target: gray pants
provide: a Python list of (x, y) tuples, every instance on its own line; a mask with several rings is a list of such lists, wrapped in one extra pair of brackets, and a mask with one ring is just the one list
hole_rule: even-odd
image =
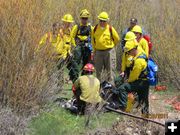
[(95, 53), (94, 59), (96, 71), (97, 78), (102, 82), (103, 81), (108, 81), (112, 83), (113, 83), (113, 80), (115, 76), (115, 73), (114, 73), (116, 69), (116, 53), (114, 48), (112, 49), (111, 49), (100, 51), (97, 50)]

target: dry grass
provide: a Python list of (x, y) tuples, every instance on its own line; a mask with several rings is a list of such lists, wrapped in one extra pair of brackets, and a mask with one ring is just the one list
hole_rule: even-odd
[(19, 116), (12, 111), (12, 109), (5, 107), (4, 109), (1, 105), (0, 108), (1, 106), (0, 115), (0, 131), (1, 135), (23, 135), (23, 133), (27, 132), (28, 123), (30, 120), (30, 118), (28, 118), (25, 116)]
[[(98, 13), (104, 10), (109, 12), (110, 17), (110, 22), (120, 34), (124, 28), (128, 26), (129, 18), (135, 17), (139, 20), (139, 24), (143, 26), (151, 35), (154, 46), (153, 56), (158, 62), (160, 70), (160, 80), (172, 82), (179, 89), (179, 61), (178, 56), (179, 44), (180, 42), (178, 38), (177, 38), (180, 34), (178, 30), (180, 25), (178, 25), (179, 15), (178, 5), (179, 3), (160, 0), (158, 1), (153, 0), (141, 1), (141, 0), (133, 2), (132, 0), (120, 1), (113, 0), (109, 1), (99, 1), (95, 0), (91, 1), (86, 1), (76, 0), (73, 2), (69, 0), (65, 2), (52, 0), (50, 1), (40, 1), (13, 0), (7, 1), (1, 0), (0, 10), (1, 14), (1, 19), (0, 26), (1, 34), (0, 38), (1, 48), (0, 52), (1, 56), (0, 62), (1, 64), (0, 71), (1, 69), (1, 92), (5, 97), (5, 101), (16, 107), (20, 106), (30, 108), (35, 104), (39, 104), (39, 96), (44, 94), (42, 89), (49, 79), (48, 72), (51, 71), (53, 63), (50, 57), (46, 55), (46, 51), (42, 52), (42, 54), (38, 56), (34, 56), (34, 49), (43, 33), (51, 29), (51, 25), (53, 22), (60, 21), (60, 17), (65, 13), (72, 13), (77, 21), (78, 19), (78, 14), (81, 8), (87, 8), (92, 14), (92, 24), (96, 24), (97, 20), (96, 18)], [(44, 65), (46, 65), (47, 70), (45, 70)]]

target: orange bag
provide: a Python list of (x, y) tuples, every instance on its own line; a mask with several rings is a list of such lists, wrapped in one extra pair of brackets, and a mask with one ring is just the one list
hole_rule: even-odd
[(178, 110), (179, 112), (180, 110), (180, 102), (175, 102), (177, 103), (173, 104), (174, 109)]
[(157, 91), (162, 91), (167, 90), (167, 87), (166, 86), (158, 85), (160, 86), (156, 86), (155, 89)]

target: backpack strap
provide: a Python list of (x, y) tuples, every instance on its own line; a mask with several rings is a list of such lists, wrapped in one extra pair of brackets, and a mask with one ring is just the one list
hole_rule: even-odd
[[(77, 39), (78, 37), (77, 36), (81, 34), (81, 28), (80, 24), (77, 24), (77, 30), (75, 38)], [(91, 25), (89, 24), (88, 23), (87, 28), (89, 35), (91, 35)], [(78, 34), (79, 32), (80, 30), (80, 34)]]
[[(148, 59), (147, 56), (144, 54), (141, 55), (137, 57), (137, 59), (140, 58), (145, 59), (147, 63)], [(130, 70), (132, 70), (134, 66), (134, 61), (133, 59), (131, 66), (130, 65)], [(147, 68), (143, 71), (142, 72), (146, 71)]]
[(110, 25), (109, 24), (109, 29), (110, 35), (113, 41), (114, 41), (112, 30), (112, 26)]
[[(80, 24), (77, 24), (77, 28), (76, 37), (78, 34), (79, 30), (81, 30), (81, 28)], [(89, 24), (88, 23), (87, 28), (89, 33), (91, 33), (91, 25)]]
[(77, 39), (77, 36), (80, 29), (80, 24), (77, 24), (77, 29), (75, 39)]
[(143, 79), (141, 78), (147, 78), (148, 64), (148, 59), (146, 55), (144, 54), (141, 55), (136, 58), (146, 59), (144, 60), (147, 62), (147, 66), (141, 73), (139, 77), (139, 78)]
[(93, 32), (95, 33), (97, 29), (98, 25), (97, 23), (96, 26), (94, 28)]
[(89, 35), (91, 35), (91, 25), (89, 23), (88, 26)]
[[(94, 34), (96, 32), (98, 25), (97, 23), (93, 30)], [(94, 43), (96, 43), (95, 38), (96, 37), (93, 37), (94, 41)]]
[(148, 60), (148, 59), (146, 55), (144, 54), (139, 56), (136, 58), (141, 58), (146, 60), (147, 62)]

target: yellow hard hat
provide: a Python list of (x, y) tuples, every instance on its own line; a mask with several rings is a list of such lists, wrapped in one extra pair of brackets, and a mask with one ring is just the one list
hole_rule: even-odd
[(130, 31), (126, 33), (124, 40), (126, 40), (127, 41), (136, 39), (136, 37), (134, 33)]
[(90, 14), (87, 9), (83, 9), (80, 13), (80, 18), (89, 18), (90, 16)]
[(108, 16), (107, 12), (101, 12), (98, 17), (99, 21), (100, 20), (106, 21), (109, 20), (109, 16)]
[(131, 40), (129, 41), (128, 41), (125, 43), (124, 52), (128, 52), (133, 49), (136, 48), (137, 48), (138, 44), (139, 43), (135, 40)]
[(74, 20), (71, 14), (65, 14), (61, 20), (65, 22), (70, 22), (70, 23), (74, 22)]
[(137, 32), (142, 34), (142, 29), (139, 25), (135, 25), (132, 29), (131, 31), (133, 32)]

